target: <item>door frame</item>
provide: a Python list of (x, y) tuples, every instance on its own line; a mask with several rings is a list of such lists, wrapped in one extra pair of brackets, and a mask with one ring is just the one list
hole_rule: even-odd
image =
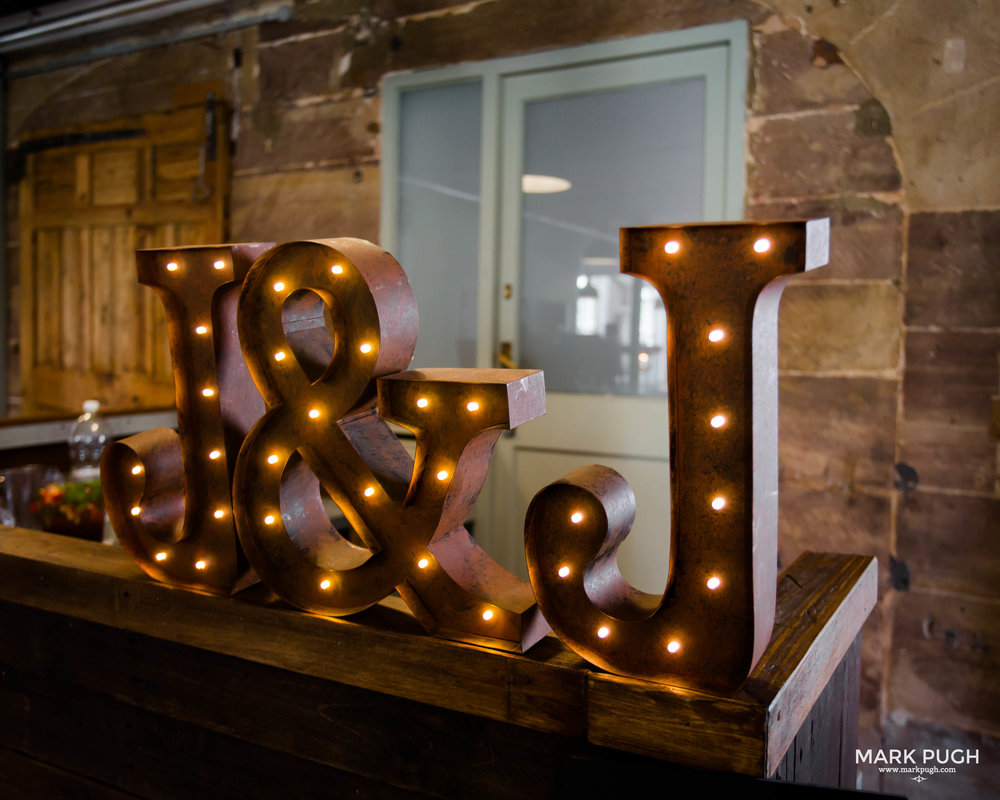
[[(401, 95), (408, 91), (474, 81), (481, 85), (481, 137), (479, 242), (477, 255), (478, 309), (476, 367), (495, 367), (499, 341), (516, 341), (511, 325), (516, 326), (516, 314), (501, 315), (499, 297), (504, 296), (503, 283), (511, 283), (509, 260), (502, 245), (504, 238), (520, 228), (520, 215), (503, 214), (504, 164), (522, 163), (520, 139), (514, 145), (505, 132), (505, 82), (510, 78), (558, 72), (572, 68), (625, 65), (652, 57), (684, 55), (711, 62), (706, 77), (724, 97), (706, 121), (706, 141), (721, 136), (722, 163), (706, 161), (706, 185), (711, 182), (713, 192), (704, 194), (703, 215), (718, 221), (742, 219), (744, 210), (746, 89), (749, 67), (749, 26), (742, 20), (537, 53), (385, 76), (382, 89), (383, 138), (381, 174), (380, 244), (392, 253), (398, 249), (400, 156), (401, 148)], [(505, 562), (513, 545), (503, 531), (494, 530), (502, 501), (495, 471), (475, 511), (478, 519), (488, 521), (487, 530), (476, 534), (495, 557)], [(513, 457), (509, 434), (499, 441), (496, 462), (500, 471), (511, 468)], [(666, 402), (662, 400), (664, 420), (667, 415)]]
[(744, 137), (749, 28), (745, 19), (728, 22), (525, 55), (412, 72), (393, 73), (385, 76), (382, 88), (382, 137), (380, 229), (380, 246), (393, 253), (398, 248), (401, 94), (406, 91), (468, 81), (480, 81), (482, 88), (479, 246), (477, 256), (479, 295), (476, 366), (482, 368), (494, 366), (499, 325), (495, 300), (499, 292), (500, 194), (504, 151), (502, 98), (502, 85), (504, 78), (580, 66), (597, 65), (715, 47), (725, 48), (725, 98), (722, 134), (725, 138), (725, 163), (721, 166), (722, 220), (742, 219), (744, 207)]

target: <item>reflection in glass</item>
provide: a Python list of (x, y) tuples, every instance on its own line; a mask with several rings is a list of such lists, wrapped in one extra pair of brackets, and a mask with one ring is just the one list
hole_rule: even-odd
[(666, 395), (666, 321), (663, 304), (655, 290), (640, 279), (620, 275), (617, 256), (619, 227), (699, 220), (701, 215), (704, 148), (704, 81), (696, 79), (577, 94), (530, 102), (525, 106), (524, 173), (565, 177), (573, 188), (556, 194), (522, 194), (522, 227), (520, 319), (520, 365), (545, 369), (548, 390), (575, 393), (662, 396)]
[[(422, 316), (413, 367), (442, 366), (475, 367), (477, 325), (481, 131), (481, 86), (478, 81), (404, 91), (400, 100), (400, 165), (398, 218), (399, 234), (397, 257), (408, 274)], [(442, 309), (447, 313), (430, 313)]]

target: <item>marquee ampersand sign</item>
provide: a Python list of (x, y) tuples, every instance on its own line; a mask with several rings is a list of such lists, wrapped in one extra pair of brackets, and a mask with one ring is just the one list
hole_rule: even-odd
[(178, 432), (165, 428), (154, 429), (109, 445), (102, 458), (101, 476), (108, 515), (125, 551), (152, 577), (170, 583), (225, 593), (253, 578), (239, 549), (232, 511), (231, 479), (237, 453), (244, 436), (263, 411), (263, 404), (242, 358), (236, 328), (236, 305), (244, 278), (256, 258), (272, 245), (261, 243), (137, 251), (139, 282), (153, 287), (165, 305), (178, 415)]
[[(283, 244), (261, 257), (246, 279), (238, 314), (243, 353), (269, 410), (249, 434), (237, 461), (234, 488), (237, 527), (245, 552), (260, 577), (283, 598), (303, 609), (339, 617), (368, 608), (396, 588), (424, 627), (444, 635), (514, 649), (527, 648), (548, 631), (528, 585), (497, 565), (473, 540), (462, 524), (481, 489), (499, 433), (544, 413), (544, 380), (538, 371), (445, 369), (402, 372), (411, 360), (417, 336), (417, 308), (403, 268), (383, 249), (357, 238)], [(335, 502), (362, 543), (357, 544), (334, 529), (322, 504), (320, 483)], [(405, 426), (416, 433), (418, 455), (412, 460), (384, 420)], [(326, 314), (334, 336), (327, 334)]]
[(624, 581), (615, 557), (634, 519), (634, 497), (623, 477), (601, 466), (582, 467), (540, 491), (530, 505), (525, 525), (529, 575), (541, 610), (557, 635), (586, 660), (612, 672), (672, 684), (732, 691), (741, 684), (765, 650), (773, 627), (776, 590), (777, 530), (777, 334), (779, 297), (790, 276), (828, 263), (829, 221), (813, 221), (626, 228), (621, 231), (621, 272), (645, 278), (657, 289), (666, 307), (671, 476), (670, 565), (664, 595), (644, 594)]

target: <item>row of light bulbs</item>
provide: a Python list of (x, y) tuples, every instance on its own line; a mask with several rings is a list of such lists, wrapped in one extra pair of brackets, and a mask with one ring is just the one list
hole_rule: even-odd
[[(756, 253), (761, 254), (768, 252), (771, 247), (771, 241), (765, 237), (761, 237), (754, 242), (753, 249)], [(722, 342), (726, 336), (725, 329), (716, 327), (710, 330), (708, 334), (709, 341), (714, 344)], [(722, 414), (714, 414), (709, 421), (710, 425), (716, 429), (724, 427), (727, 422), (727, 417)], [(669, 240), (664, 246), (664, 250), (667, 254), (672, 255), (679, 253), (682, 245), (676, 240)], [(726, 507), (727, 502), (725, 497), (720, 494), (711, 499), (711, 507), (716, 511), (720, 511)], [(711, 575), (706, 582), (706, 586), (709, 590), (714, 592), (722, 586), (722, 579), (716, 575)], [(681, 642), (677, 639), (669, 639), (666, 645), (667, 651), (672, 654), (679, 653), (682, 648)], [(602, 640), (607, 639), (611, 634), (611, 628), (607, 625), (601, 625), (596, 632), (597, 637)], [(558, 577), (563, 579), (568, 578), (573, 572), (569, 565), (563, 564), (557, 570)], [(570, 514), (570, 522), (577, 525), (584, 520), (583, 512), (575, 511)]]
[[(771, 248), (771, 242), (766, 238), (759, 238), (753, 245), (754, 252), (763, 254)], [(709, 342), (720, 343), (725, 337), (725, 331), (720, 328), (713, 328), (708, 335)], [(681, 248), (679, 241), (671, 240), (664, 245), (665, 252), (672, 255), (678, 253)], [(711, 418), (710, 423), (713, 428), (723, 428), (727, 420), (723, 414), (717, 414)], [(712, 499), (711, 506), (716, 512), (726, 507), (726, 499), (720, 495)], [(714, 591), (723, 584), (719, 576), (711, 576), (706, 583), (708, 589)], [(681, 651), (681, 644), (676, 638), (667, 642), (666, 650), (673, 654)], [(609, 626), (603, 625), (597, 629), (597, 637), (603, 640), (611, 635)], [(571, 573), (571, 567), (562, 564), (557, 571), (559, 578), (567, 578)], [(584, 520), (583, 512), (575, 511), (569, 516), (572, 524), (578, 524)], [(369, 354), (373, 349), (370, 343), (364, 342), (359, 347), (361, 354)], [(492, 609), (487, 608), (481, 614), (485, 621), (491, 621), (495, 615)], [(427, 408), (431, 402), (422, 396), (416, 402), (417, 408)], [(466, 407), (471, 413), (480, 409), (478, 401), (470, 401)], [(449, 478), (449, 471), (442, 469), (435, 475), (439, 481)], [(427, 558), (420, 558), (417, 563), (418, 568), (426, 569), (430, 562)], [(195, 329), (196, 334), (203, 335), (209, 331), (206, 325), (198, 325)], [(213, 387), (205, 387), (201, 393), (206, 397), (212, 397), (215, 393)], [(375, 495), (375, 488), (369, 485), (362, 493), (369, 498)], [(275, 464), (280, 460), (278, 455), (272, 453), (266, 458), (269, 464)], [(160, 551), (153, 557), (160, 562), (165, 561), (168, 557), (166, 552)], [(336, 264), (331, 267), (331, 274), (338, 275), (343, 274), (343, 268)], [(272, 285), (277, 293), (285, 290), (284, 282), (278, 281)], [(309, 409), (308, 416), (314, 420), (320, 416), (319, 409)], [(264, 517), (265, 524), (272, 525), (276, 520), (275, 515), (269, 514)], [(328, 578), (320, 582), (320, 589), (328, 590), (332, 584)], [(276, 361), (283, 361), (287, 354), (280, 350), (273, 355)], [(197, 560), (195, 564), (196, 569), (203, 570), (208, 566), (204, 560)], [(221, 454), (219, 450), (212, 450), (209, 454), (209, 459), (216, 460)], [(212, 515), (220, 520), (225, 514), (224, 509), (217, 509)], [(167, 264), (168, 271), (176, 271), (179, 267), (175, 261)], [(223, 261), (214, 261), (214, 269), (223, 269), (225, 265)], [(131, 509), (132, 516), (139, 516), (141, 508), (136, 506)], [(135, 466), (132, 470), (133, 474), (141, 474), (142, 466)]]

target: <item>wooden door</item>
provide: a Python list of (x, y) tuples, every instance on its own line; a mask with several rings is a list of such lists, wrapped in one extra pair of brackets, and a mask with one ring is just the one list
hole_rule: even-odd
[(24, 413), (78, 411), (84, 398), (99, 398), (105, 406), (118, 409), (174, 405), (174, 391), (163, 305), (152, 290), (137, 283), (135, 249), (225, 242), (229, 181), (229, 150), (224, 106), (204, 97), (201, 103), (167, 113), (117, 121), (66, 131), (40, 131), (26, 138), (27, 158), (20, 193), (21, 259), (21, 358)]

